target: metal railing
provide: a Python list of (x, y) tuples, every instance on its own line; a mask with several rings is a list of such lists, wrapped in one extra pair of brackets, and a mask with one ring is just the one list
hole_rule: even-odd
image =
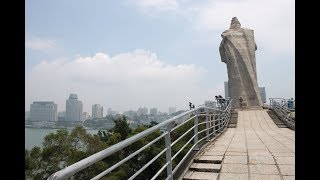
[[(52, 174), (47, 180), (51, 180), (66, 179), (73, 176), (74, 174), (107, 157), (119, 151), (133, 143), (150, 134), (159, 130), (162, 130), (162, 134), (150, 142), (128, 156), (91, 179), (99, 179), (106, 175), (138, 154), (156, 142), (163, 138), (165, 141), (165, 147), (162, 151), (136, 172), (129, 179), (133, 179), (143, 171), (151, 164), (158, 159), (164, 152), (166, 157), (166, 162), (151, 179), (156, 179), (166, 168), (167, 178), (172, 180), (174, 175), (193, 150), (199, 150), (199, 143), (204, 140), (209, 141), (217, 132), (221, 132), (227, 125), (229, 121), (232, 101), (231, 100), (224, 110), (203, 106), (201, 106), (183, 113), (163, 122), (158, 124), (116, 144), (71, 165)], [(172, 142), (171, 141), (171, 132), (193, 120), (193, 126)], [(188, 134), (193, 130), (193, 136), (182, 146), (180, 150), (173, 155), (171, 153), (171, 147)], [(192, 144), (193, 139), (193, 144), (177, 165), (172, 169), (173, 165), (172, 161), (186, 148), (188, 144)], [(204, 122), (199, 122), (199, 116), (205, 116)], [(177, 125), (178, 120), (183, 118), (187, 120)], [(199, 126), (205, 123), (205, 128), (199, 131)], [(205, 137), (200, 136), (199, 140), (199, 134), (204, 133), (205, 131)]]
[(293, 129), (295, 129), (295, 117), (294, 112), (295, 114), (295, 109), (289, 109), (286, 104), (288, 100), (289, 99), (277, 98), (269, 98), (270, 100), (270, 107), (277, 115), (279, 117), (283, 120), (286, 125)]

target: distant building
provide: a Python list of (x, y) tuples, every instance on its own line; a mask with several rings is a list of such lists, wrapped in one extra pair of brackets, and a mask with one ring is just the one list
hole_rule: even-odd
[(225, 98), (226, 99), (228, 99), (229, 95), (228, 89), (229, 91), (228, 86), (228, 81), (226, 82), (224, 82)]
[(151, 108), (150, 111), (150, 115), (153, 116), (157, 116), (157, 108)]
[(92, 104), (92, 118), (103, 118), (103, 107), (102, 106), (98, 104), (94, 104), (93, 106)]
[(82, 121), (83, 106), (82, 101), (78, 100), (77, 94), (70, 94), (69, 99), (66, 100), (66, 115), (65, 120), (68, 121)]
[(169, 107), (169, 115), (171, 115), (176, 112), (176, 107)]
[(110, 108), (108, 108), (107, 113), (107, 115), (111, 115), (114, 116), (120, 113), (116, 111), (114, 111)]
[(30, 117), (30, 111), (25, 111), (25, 121), (29, 121)]
[(65, 117), (66, 113), (65, 111), (60, 111), (62, 112), (58, 112), (58, 121), (65, 121)]
[(82, 121), (84, 121), (90, 118), (90, 117), (89, 113), (85, 112), (83, 112), (82, 115)]
[(137, 112), (132, 110), (128, 110), (130, 111), (124, 111), (123, 114), (124, 115), (128, 117), (132, 117), (137, 115)]
[(266, 103), (266, 94), (265, 87), (259, 87), (260, 94), (261, 98), (261, 101), (264, 103)]
[(137, 113), (138, 116), (144, 115), (148, 115), (148, 108), (144, 107), (139, 107)]
[(53, 103), (55, 102), (43, 101), (40, 101), (36, 102), (32, 102), (34, 103), (30, 105), (30, 121), (57, 121), (58, 117), (57, 116), (57, 104)]

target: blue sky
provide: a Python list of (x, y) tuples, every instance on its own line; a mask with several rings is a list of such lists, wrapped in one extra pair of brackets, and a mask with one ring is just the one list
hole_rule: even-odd
[(57, 103), (59, 111), (64, 110), (66, 100), (70, 93), (77, 93), (79, 98), (84, 103), (84, 111), (91, 113), (91, 105), (97, 103), (103, 105), (105, 109), (111, 108), (120, 112), (131, 109), (136, 110), (139, 106), (156, 107), (161, 111), (167, 112), (169, 106), (174, 106), (178, 109), (187, 109), (189, 100), (197, 105), (202, 104), (206, 100), (213, 100), (214, 96), (218, 94), (224, 95), (223, 82), (227, 80), (227, 72), (226, 65), (221, 62), (218, 48), (221, 41), (221, 33), (228, 28), (232, 17), (237, 16), (243, 27), (254, 29), (257, 46), (256, 57), (259, 86), (265, 86), (267, 97), (279, 97), (290, 98), (295, 96), (295, 84), (294, 17), (294, 2), (289, 0), (277, 1), (230, 0), (226, 1), (219, 0), (209, 1), (174, 0), (137, 0), (109, 1), (95, 0), (89, 1), (69, 0), (43, 1), (27, 0), (25, 17), (26, 49), (25, 57), (26, 65), (26, 110), (30, 109), (30, 104), (34, 101), (50, 100)]

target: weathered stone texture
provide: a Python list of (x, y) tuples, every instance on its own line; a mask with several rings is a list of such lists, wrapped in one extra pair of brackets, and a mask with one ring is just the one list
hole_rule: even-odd
[(257, 81), (256, 61), (255, 56), (255, 51), (257, 48), (256, 44), (254, 40), (254, 34), (253, 30), (245, 28), (241, 28), (241, 24), (236, 17), (233, 17), (231, 23), (229, 30), (224, 31), (221, 35), (223, 39), (221, 43), (219, 48), (221, 59), (221, 61), (227, 63), (228, 77), (228, 83), (229, 95), (232, 100), (233, 98), (233, 107), (239, 107), (239, 97), (242, 96), (245, 104), (249, 107), (261, 106), (262, 104)]

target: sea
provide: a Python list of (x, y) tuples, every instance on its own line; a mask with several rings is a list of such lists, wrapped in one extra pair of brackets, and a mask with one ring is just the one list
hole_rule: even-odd
[[(42, 143), (44, 139), (44, 137), (50, 133), (54, 133), (59, 129), (49, 129), (31, 128), (25, 128), (25, 149), (31, 150), (34, 146), (42, 147)], [(98, 132), (98, 130), (92, 130), (88, 129), (90, 130), (85, 130), (89, 133), (93, 134), (97, 134)], [(70, 132), (73, 130), (71, 129), (66, 129)]]

